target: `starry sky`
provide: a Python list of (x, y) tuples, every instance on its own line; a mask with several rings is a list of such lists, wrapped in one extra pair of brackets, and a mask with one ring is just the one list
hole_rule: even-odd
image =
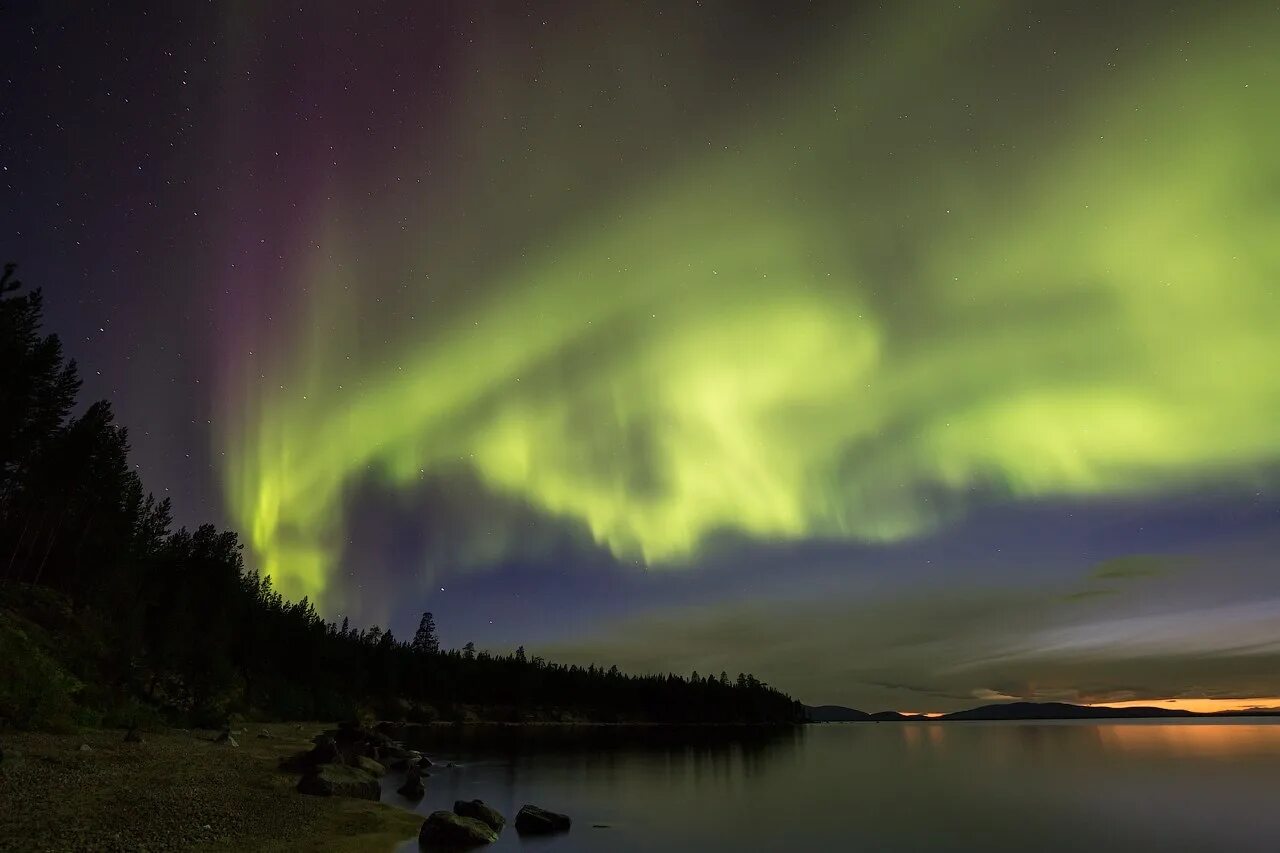
[(751, 672), (807, 702), (938, 712), (1003, 698), (1280, 705), (1280, 77), (1280, 11), (1274, 3), (752, 2), (0, 3), (0, 252), (47, 294), (47, 320), (83, 368), (86, 398), (109, 398), (130, 430), (140, 473), (188, 525), (210, 520), (241, 532), (248, 563), (328, 614), (409, 634), (421, 610), (434, 611), (444, 641), (654, 671)]

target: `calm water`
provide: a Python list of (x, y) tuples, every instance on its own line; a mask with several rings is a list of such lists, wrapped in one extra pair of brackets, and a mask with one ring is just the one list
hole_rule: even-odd
[[(461, 768), (435, 770), (417, 812), (451, 808), (455, 799), (481, 798), (511, 818), (526, 801), (571, 815), (575, 825), (569, 834), (551, 839), (521, 840), (509, 825), (491, 850), (570, 851), (735, 851), (858, 851), (1041, 850), (1280, 851), (1280, 723), (1247, 720), (1235, 722), (1078, 722), (866, 723), (817, 725), (769, 735), (591, 730), (448, 728), (430, 730), (420, 745), (433, 757), (461, 762)], [(384, 780), (384, 802), (410, 806), (394, 792), (399, 773)]]

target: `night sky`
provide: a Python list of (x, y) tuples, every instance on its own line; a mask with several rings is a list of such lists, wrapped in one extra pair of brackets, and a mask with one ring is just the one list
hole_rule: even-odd
[(410, 634), (421, 610), (433, 610), (444, 641), (654, 671), (751, 672), (807, 702), (939, 712), (1008, 697), (1094, 702), (1221, 699), (1234, 706), (1280, 704), (1280, 15), (1271, 3), (405, 3), (0, 3), (0, 255), (47, 294), (47, 323), (81, 365), (87, 398), (113, 401), (147, 486), (173, 499), (179, 523), (214, 522), (240, 531), (249, 564), (330, 615)]

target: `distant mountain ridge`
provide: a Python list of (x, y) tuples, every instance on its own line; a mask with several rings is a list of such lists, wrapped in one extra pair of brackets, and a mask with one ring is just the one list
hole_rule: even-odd
[(871, 715), (866, 712), (838, 705), (824, 705), (820, 706), (805, 706), (805, 711), (810, 722), (838, 722), (865, 721), (871, 719)]
[(937, 716), (903, 714), (894, 710), (870, 713), (838, 705), (804, 706), (810, 722), (908, 721), (917, 720), (952, 721), (1010, 720), (1138, 719), (1167, 718), (1203, 718), (1249, 716), (1280, 716), (1280, 712), (1270, 710), (1202, 712), (1149, 706), (1122, 707), (1090, 706), (1056, 702), (1023, 702), (990, 704)]
[(917, 715), (905, 714), (895, 711), (885, 711), (870, 713), (848, 707), (835, 705), (825, 705), (821, 706), (804, 706), (809, 722), (850, 722), (873, 721), (903, 721), (929, 719), (926, 715)]
[(936, 719), (949, 720), (1024, 720), (1105, 719), (1187, 717), (1202, 716), (1190, 711), (1153, 707), (1128, 707), (1120, 708), (1097, 706), (1086, 706), (1054, 702), (1043, 703), (1029, 702), (1011, 702), (985, 705), (975, 708), (943, 715)]

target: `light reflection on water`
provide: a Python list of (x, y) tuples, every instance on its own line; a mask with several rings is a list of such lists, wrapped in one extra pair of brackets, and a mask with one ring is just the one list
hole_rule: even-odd
[[(586, 851), (762, 851), (1143, 850), (1280, 850), (1280, 809), (1272, 804), (1280, 770), (1280, 722), (1236, 721), (1013, 722), (834, 724), (749, 734), (723, 729), (675, 732), (668, 730), (430, 728), (422, 744), (433, 757), (458, 760), (462, 768), (437, 770), (426, 783), (428, 797), (415, 808), (424, 814), (463, 799), (481, 798), (511, 818), (526, 801), (570, 814), (576, 822), (568, 836), (523, 841), (508, 827), (493, 850)], [(384, 801), (410, 806), (395, 793), (398, 775), (384, 779)]]

